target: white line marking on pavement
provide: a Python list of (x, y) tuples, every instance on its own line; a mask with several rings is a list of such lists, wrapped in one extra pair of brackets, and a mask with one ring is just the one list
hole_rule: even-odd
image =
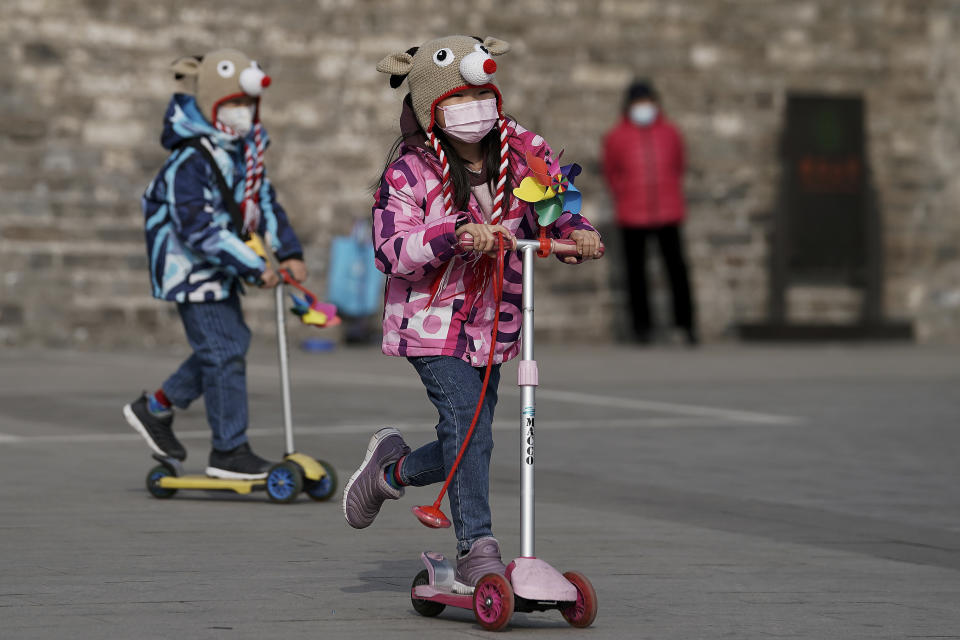
[[(559, 402), (565, 402), (573, 404), (585, 404), (610, 408), (632, 409), (679, 415), (711, 417), (721, 420), (763, 424), (776, 424), (795, 425), (805, 421), (799, 417), (728, 409), (704, 406), (607, 396), (576, 391), (537, 388), (537, 396)], [(352, 384), (387, 387), (422, 389), (422, 385), (417, 380), (405, 377), (359, 373), (342, 373), (318, 372), (313, 378), (328, 382), (342, 384), (346, 382)], [(503, 396), (520, 397), (520, 390), (514, 385), (502, 386), (498, 395)]]
[(642, 410), (673, 414), (711, 418), (719, 420), (763, 424), (779, 424), (790, 425), (803, 423), (803, 419), (799, 417), (734, 410), (702, 406), (605, 396), (573, 391), (562, 391), (548, 389), (537, 391), (537, 396), (557, 401), (564, 401), (576, 404), (585, 404), (617, 408)]
[[(805, 421), (799, 417), (728, 409), (704, 406), (607, 396), (576, 391), (537, 388), (537, 396), (555, 401), (615, 408), (633, 409), (679, 415), (712, 417), (722, 420), (764, 424), (778, 424), (795, 425)], [(422, 384), (414, 378), (397, 376), (360, 373), (321, 372), (314, 372), (311, 377), (316, 381), (343, 385), (344, 383), (362, 385), (401, 388), (422, 389)], [(519, 389), (514, 385), (501, 385), (499, 395), (503, 396), (520, 397)], [(259, 365), (260, 373), (275, 377), (275, 370)]]

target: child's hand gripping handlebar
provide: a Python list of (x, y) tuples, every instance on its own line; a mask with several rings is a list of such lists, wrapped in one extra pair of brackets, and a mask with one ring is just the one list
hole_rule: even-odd
[(244, 243), (266, 262), (267, 267), (256, 281), (257, 286), (264, 288), (271, 288), (277, 286), (281, 281), (278, 274), (274, 258), (267, 249), (264, 241), (258, 233), (250, 233), (250, 236)]
[[(529, 247), (536, 248), (540, 257), (546, 257), (552, 254), (561, 257), (580, 257), (577, 248), (577, 244), (575, 240), (542, 238), (537, 240), (516, 239), (514, 249), (523, 249)], [(473, 250), (473, 237), (468, 233), (463, 233), (459, 238), (459, 245), (466, 250)], [(605, 246), (600, 243), (596, 258), (602, 257), (605, 252)]]

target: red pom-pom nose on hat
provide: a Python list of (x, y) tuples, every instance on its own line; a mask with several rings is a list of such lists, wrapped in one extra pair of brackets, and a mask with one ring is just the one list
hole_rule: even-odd
[(490, 55), (478, 49), (466, 55), (460, 62), (459, 69), (462, 77), (468, 84), (476, 86), (491, 83), (492, 77), (498, 66)]
[(239, 85), (243, 92), (249, 96), (254, 97), (259, 97), (262, 93), (264, 89), (270, 85), (271, 79), (258, 67), (254, 61), (251, 65), (242, 70), (239, 76)]

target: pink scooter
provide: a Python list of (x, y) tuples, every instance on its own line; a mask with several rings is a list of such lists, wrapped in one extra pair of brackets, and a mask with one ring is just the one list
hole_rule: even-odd
[[(517, 248), (522, 254), (522, 359), (519, 364), (519, 385), (521, 389), (521, 429), (520, 452), (521, 476), (521, 555), (507, 565), (506, 577), (493, 573), (486, 575), (478, 582), (472, 596), (453, 592), (455, 570), (450, 561), (438, 552), (426, 551), (420, 555), (425, 567), (414, 579), (411, 590), (412, 605), (419, 614), (429, 617), (437, 616), (448, 606), (473, 610), (478, 623), (487, 630), (501, 630), (507, 625), (514, 611), (528, 612), (558, 609), (569, 624), (575, 627), (587, 627), (593, 623), (598, 609), (596, 593), (589, 580), (579, 572), (569, 571), (562, 574), (546, 562), (536, 557), (534, 550), (534, 456), (535, 391), (538, 384), (538, 370), (533, 351), (534, 343), (533, 265), (536, 255), (577, 256), (574, 241), (542, 239), (538, 240), (517, 240)], [(440, 498), (432, 507), (421, 507), (416, 509), (429, 511), (439, 506)], [(473, 242), (468, 240), (462, 243), (467, 246)]]

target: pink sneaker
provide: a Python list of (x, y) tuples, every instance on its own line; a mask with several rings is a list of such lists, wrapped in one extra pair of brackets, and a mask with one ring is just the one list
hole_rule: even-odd
[(501, 559), (501, 554), (498, 541), (493, 537), (484, 537), (473, 542), (467, 554), (458, 557), (453, 588), (454, 592), (464, 594), (473, 593), (476, 583), (484, 576), (491, 573), (505, 574), (506, 568)]
[(385, 499), (398, 499), (404, 495), (404, 488), (396, 489), (390, 486), (384, 477), (384, 467), (410, 452), (399, 431), (393, 428), (384, 428), (377, 431), (369, 441), (366, 455), (361, 465), (346, 484), (343, 495), (342, 506), (345, 517), (350, 526), (359, 529), (368, 527), (376, 517)]

